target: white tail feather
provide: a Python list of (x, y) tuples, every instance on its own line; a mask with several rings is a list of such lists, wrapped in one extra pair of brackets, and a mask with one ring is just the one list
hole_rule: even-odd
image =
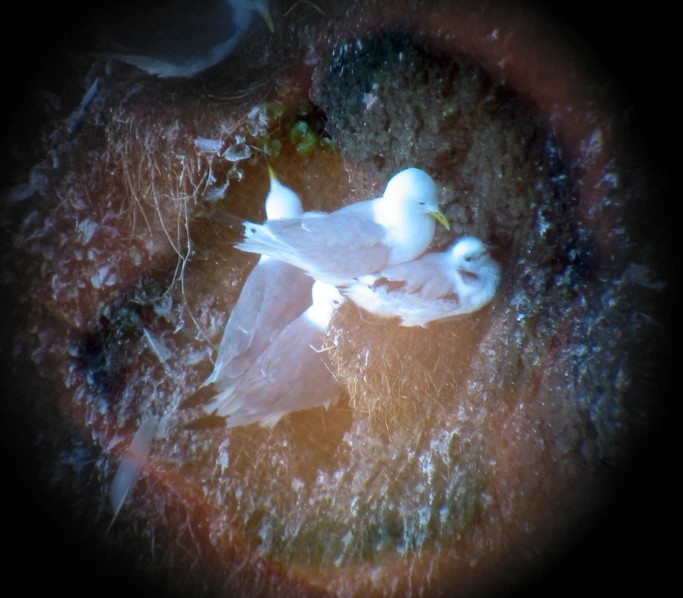
[(114, 511), (114, 515), (107, 531), (111, 528), (128, 496), (129, 496), (139, 477), (140, 472), (149, 452), (151, 444), (155, 436), (159, 422), (159, 417), (153, 416), (145, 420), (135, 434), (129, 447), (120, 463), (112, 483), (110, 494), (111, 503)]

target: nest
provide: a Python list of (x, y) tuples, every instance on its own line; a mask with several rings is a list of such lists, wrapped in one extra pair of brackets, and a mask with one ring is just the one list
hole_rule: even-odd
[(395, 320), (378, 320), (347, 301), (336, 313), (328, 330), (326, 344), (336, 348), (328, 354), (335, 376), (348, 392), (351, 408), (362, 417), (369, 417), (376, 429), (384, 428), (391, 435), (406, 440), (418, 436), (428, 421), (455, 410), (460, 391), (465, 387), (471, 365), (471, 357), (482, 334), (482, 323), (486, 317), (479, 314), (462, 317), (448, 323), (436, 323), (428, 328), (398, 326)]

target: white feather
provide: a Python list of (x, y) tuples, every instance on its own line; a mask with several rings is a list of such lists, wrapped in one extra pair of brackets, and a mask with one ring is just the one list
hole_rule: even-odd
[(110, 492), (110, 499), (114, 513), (109, 530), (115, 521), (123, 505), (131, 492), (137, 481), (150, 449), (151, 444), (155, 437), (160, 418), (153, 416), (146, 419), (134, 435), (130, 445), (123, 457), (114, 477)]

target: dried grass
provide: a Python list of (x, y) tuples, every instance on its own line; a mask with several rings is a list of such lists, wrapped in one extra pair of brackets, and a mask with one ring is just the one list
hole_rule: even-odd
[(474, 316), (426, 329), (401, 327), (394, 321), (370, 319), (369, 315), (346, 302), (333, 318), (325, 343), (336, 347), (328, 353), (334, 374), (349, 394), (351, 408), (369, 418), (374, 426), (405, 441), (417, 437), (430, 420), (453, 409), (453, 405), (468, 375), (471, 360), (466, 349), (475, 347), (481, 318)]

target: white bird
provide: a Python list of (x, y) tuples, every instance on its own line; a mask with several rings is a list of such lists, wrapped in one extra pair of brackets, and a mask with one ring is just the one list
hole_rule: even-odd
[(427, 327), (429, 323), (477, 311), (489, 303), (495, 295), (501, 278), (500, 266), (490, 255), (486, 244), (474, 237), (462, 237), (448, 252), (424, 254), (421, 258), (388, 268), (374, 275), (365, 275), (343, 289), (344, 294), (360, 307), (371, 313), (384, 318), (398, 317), (402, 326), (410, 327), (415, 326)]
[(274, 26), (267, 9), (270, 0), (175, 0), (171, 2), (156, 0), (143, 0), (125, 5), (125, 11), (119, 6), (105, 14), (97, 26), (104, 41), (111, 49), (110, 55), (159, 77), (191, 77), (217, 64), (229, 55), (239, 44), (251, 25), (256, 11), (262, 15), (272, 32)]
[(334, 286), (316, 280), (312, 289), (312, 305), (299, 317), (288, 325), (271, 343), (246, 374), (240, 377), (228, 400), (218, 394), (214, 401), (203, 408), (209, 415), (189, 423), (187, 428), (200, 428), (221, 425), (231, 427), (257, 423), (265, 427), (273, 427), (285, 414), (318, 406), (328, 406), (337, 401), (340, 395), (340, 388), (326, 365), (324, 358), (326, 352), (321, 345), (335, 309), (345, 300)]
[[(298, 318), (311, 304), (312, 279), (300, 269), (267, 256), (262, 256), (246, 280), (239, 298), (228, 320), (213, 371), (198, 390), (183, 401), (179, 408), (193, 407), (207, 401), (215, 402), (228, 399), (236, 381), (249, 370), (273, 340), (289, 324)], [(160, 418), (150, 416), (138, 429), (116, 472), (110, 492), (110, 498), (114, 512), (110, 528), (135, 485), (154, 439)], [(265, 202), (266, 215), (268, 219), (300, 217), (304, 213), (301, 201), (296, 193), (279, 182), (272, 168), (268, 165), (270, 180), (270, 190)]]
[[(182, 401), (180, 408), (191, 407), (213, 399), (217, 394), (225, 399), (229, 397), (236, 382), (251, 366), (283, 328), (302, 314), (311, 303), (311, 288), (314, 281), (300, 269), (268, 256), (262, 256), (249, 275), (227, 322), (213, 371), (196, 392)], [(302, 203), (296, 193), (279, 182), (272, 168), (268, 165), (270, 180), (270, 190), (265, 202), (265, 208), (268, 221), (280, 219), (301, 217), (303, 213)]]
[(415, 259), (424, 252), (432, 241), (437, 220), (448, 228), (448, 219), (439, 211), (436, 185), (428, 174), (416, 168), (409, 168), (398, 173), (390, 179), (382, 196), (372, 200), (358, 202), (328, 214), (320, 214), (313, 218), (286, 219), (268, 222), (262, 225), (242, 221), (244, 240), (236, 245), (239, 249), (271, 256), (299, 267), (315, 279), (337, 286), (351, 283), (356, 277), (377, 272), (390, 266)]

